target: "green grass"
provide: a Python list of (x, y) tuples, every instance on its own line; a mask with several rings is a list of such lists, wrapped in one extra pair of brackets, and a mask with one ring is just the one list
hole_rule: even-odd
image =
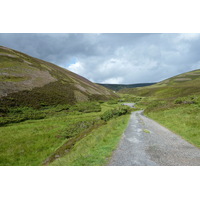
[(163, 109), (152, 110), (148, 112), (146, 112), (146, 115), (155, 120), (175, 133), (179, 135), (186, 140), (192, 144), (200, 148), (200, 105), (196, 104), (191, 104), (193, 105), (182, 105), (174, 107), (170, 107)]
[(171, 98), (165, 98), (159, 99), (155, 96), (142, 98), (135, 106), (138, 108), (144, 109), (144, 114), (158, 122), (162, 125), (169, 129), (173, 132), (179, 135), (186, 140), (195, 146), (200, 147), (200, 95), (193, 94), (191, 95), (179, 95), (182, 97), (177, 97), (171, 96)]
[(144, 97), (138, 101), (136, 105), (137, 108), (141, 108), (145, 110), (144, 113), (151, 118), (155, 120), (175, 133), (179, 135), (186, 140), (196, 146), (200, 147), (200, 88), (200, 70), (197, 70), (190, 72), (179, 75), (150, 86), (141, 88), (125, 89), (118, 92), (125, 94), (128, 94), (133, 96)]
[[(60, 105), (53, 107), (45, 107), (42, 109), (36, 110), (32, 108), (14, 108), (2, 111), (5, 116), (1, 117), (2, 122), (8, 117), (10, 121), (6, 124), (2, 124), (4, 127), (0, 127), (0, 165), (14, 165), (19, 166), (29, 165), (33, 166), (38, 165), (42, 165), (45, 160), (52, 155), (66, 143), (76, 137), (83, 132), (101, 123), (101, 115), (111, 109), (119, 107), (119, 104), (110, 105), (106, 103), (100, 104), (96, 102), (92, 102), (88, 103), (81, 103), (73, 106), (65, 105)], [(44, 119), (33, 120), (32, 118), (40, 116), (42, 114)], [(12, 120), (16, 120), (14, 124)], [(22, 119), (23, 122), (18, 122)]]
[[(197, 70), (190, 72), (179, 75), (163, 81), (153, 85), (145, 87), (137, 88), (130, 88), (124, 89), (119, 91), (119, 93), (137, 95), (137, 96), (148, 97), (153, 97), (158, 99), (169, 98), (174, 98), (187, 96), (193, 94), (200, 94), (200, 70)], [(182, 81), (176, 81), (183, 77), (186, 80)]]
[(146, 129), (142, 130), (146, 133), (150, 133), (150, 131)]
[(12, 76), (1, 75), (0, 77), (0, 81), (11, 82), (18, 82), (23, 81), (27, 79), (26, 77), (22, 77)]
[[(97, 116), (90, 114), (86, 114), (80, 117), (80, 115), (66, 116), (65, 115), (57, 116), (41, 120), (29, 120), (25, 122), (10, 125), (5, 127), (1, 127), (1, 140), (0, 144), (1, 148), (0, 153), (0, 165), (40, 165), (45, 158), (46, 158), (68, 139), (69, 134), (73, 134), (71, 130), (76, 129), (77, 133), (81, 131), (79, 126), (80, 122), (85, 123), (89, 123)], [(76, 128), (76, 123), (77, 124), (77, 130)]]
[(113, 152), (116, 148), (122, 135), (122, 134), (127, 126), (129, 118), (129, 115), (126, 115), (110, 120), (107, 124), (100, 127), (100, 128), (96, 129), (83, 139), (76, 143), (76, 144), (71, 151), (61, 158), (59, 158), (52, 163), (51, 165), (58, 166), (100, 166), (105, 165), (108, 163), (109, 159)]

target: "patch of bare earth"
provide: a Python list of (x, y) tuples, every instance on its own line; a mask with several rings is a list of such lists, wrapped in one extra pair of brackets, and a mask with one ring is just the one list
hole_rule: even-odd
[(190, 78), (177, 78), (179, 79), (175, 79), (175, 81), (189, 81), (193, 79)]
[[(36, 87), (41, 87), (51, 82), (53, 82), (57, 81), (57, 79), (51, 76), (51, 75), (48, 71), (36, 70), (26, 69), (23, 74), (23, 77), (26, 78), (25, 80), (17, 82), (8, 81), (0, 82), (0, 97), (5, 96), (6, 96), (10, 93), (12, 93), (25, 90), (30, 90)], [(22, 77), (22, 74), (14, 73), (8, 75), (12, 75), (16, 77)]]

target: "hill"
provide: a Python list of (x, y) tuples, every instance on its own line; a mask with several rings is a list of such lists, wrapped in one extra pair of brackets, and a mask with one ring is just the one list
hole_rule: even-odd
[(149, 86), (154, 84), (156, 83), (145, 83), (131, 84), (106, 84), (96, 83), (98, 84), (112, 90), (117, 91), (122, 90), (120, 89), (131, 88), (142, 87)]
[(181, 74), (165, 80), (153, 85), (145, 87), (140, 88), (124, 89), (123, 89), (119, 91), (120, 93), (129, 94), (134, 94), (134, 95), (147, 97), (150, 96), (158, 98), (173, 98), (186, 96), (196, 94), (200, 94), (200, 69)]
[(113, 92), (101, 86), (91, 82), (83, 77), (80, 76), (56, 65), (30, 56), (15, 50), (0, 46), (0, 102), (1, 106), (27, 106), (38, 107), (47, 105), (66, 104), (73, 104), (77, 102), (97, 100), (107, 100), (111, 98), (115, 98), (116, 96)]

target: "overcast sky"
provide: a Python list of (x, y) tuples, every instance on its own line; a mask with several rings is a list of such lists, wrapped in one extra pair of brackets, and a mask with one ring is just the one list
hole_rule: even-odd
[(123, 83), (125, 84), (138, 83), (157, 82), (178, 74), (200, 68), (200, 34), (140, 34), (136, 33), (118, 34), (71, 34), (73, 33), (63, 34), (18, 34), (10, 33), (12, 34), (0, 33), (0, 45), (15, 49), (33, 56), (56, 64), (85, 77), (94, 82), (101, 83)]

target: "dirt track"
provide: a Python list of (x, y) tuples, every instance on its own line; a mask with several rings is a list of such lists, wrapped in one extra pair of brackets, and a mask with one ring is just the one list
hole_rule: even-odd
[(115, 151), (111, 160), (109, 164), (111, 166), (200, 166), (200, 149), (195, 147), (184, 140), (179, 136), (173, 133), (156, 122), (142, 115), (142, 111), (137, 111), (132, 113), (130, 119), (129, 124), (122, 138), (117, 150)]

